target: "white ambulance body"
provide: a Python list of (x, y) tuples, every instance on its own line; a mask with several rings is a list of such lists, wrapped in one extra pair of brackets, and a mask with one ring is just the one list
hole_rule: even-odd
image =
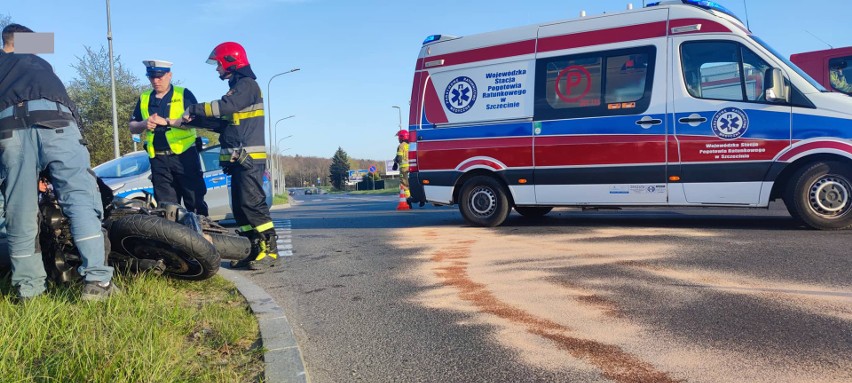
[(411, 146), (411, 179), (415, 189), (435, 204), (458, 204), (463, 215), (471, 225), (494, 226), (503, 223), (512, 207), (525, 216), (542, 216), (556, 206), (608, 207), (627, 206), (720, 206), (765, 207), (775, 198), (783, 198), (792, 215), (809, 226), (828, 230), (852, 226), (852, 97), (829, 92), (753, 35), (738, 18), (722, 7), (708, 1), (684, 0), (650, 5), (641, 9), (463, 37), (430, 36), (421, 49), (415, 70), (409, 128), (415, 139)]

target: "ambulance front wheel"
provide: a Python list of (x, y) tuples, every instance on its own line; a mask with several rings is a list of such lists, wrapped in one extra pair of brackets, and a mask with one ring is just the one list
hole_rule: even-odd
[(809, 227), (822, 230), (833, 230), (844, 229), (852, 227), (852, 168), (849, 164), (836, 161), (829, 161), (810, 164), (798, 170), (793, 176), (784, 196), (784, 201), (791, 215)]
[(464, 182), (460, 195), (459, 208), (462, 215), (467, 222), (474, 226), (494, 227), (503, 223), (509, 214), (510, 208), (506, 191), (502, 184), (492, 177), (484, 176), (476, 176)]

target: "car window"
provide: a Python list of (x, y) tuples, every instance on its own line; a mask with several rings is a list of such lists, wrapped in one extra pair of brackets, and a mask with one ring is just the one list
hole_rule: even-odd
[(698, 98), (737, 101), (763, 101), (765, 75), (771, 67), (768, 63), (759, 57), (750, 50), (736, 43), (727, 41), (702, 41), (685, 43), (681, 46), (682, 58), (682, 67), (687, 89), (692, 97)]
[(140, 175), (146, 173), (150, 168), (150, 163), (147, 155), (133, 155), (122, 157), (108, 161), (98, 166), (93, 169), (99, 178), (120, 178)]
[(203, 166), (205, 172), (213, 171), (222, 169), (219, 163), (219, 147), (217, 146), (204, 149), (201, 153), (201, 159)]
[(829, 60), (830, 80), (830, 84), (833, 89), (847, 94), (852, 95), (852, 65), (848, 65), (852, 62), (852, 56), (847, 56), (845, 57), (833, 58)]
[(656, 49), (653, 45), (633, 48), (544, 58), (537, 60), (535, 107), (535, 120), (543, 120), (615, 115), (642, 114), (649, 107)]

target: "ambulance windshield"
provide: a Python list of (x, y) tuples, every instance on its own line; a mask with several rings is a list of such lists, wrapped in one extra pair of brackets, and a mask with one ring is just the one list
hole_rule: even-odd
[(752, 39), (763, 47), (771, 53), (777, 58), (782, 61), (791, 69), (796, 72), (796, 73), (819, 91), (822, 92), (827, 92), (828, 90), (823, 87), (820, 83), (813, 79), (813, 78), (784, 56), (779, 53), (773, 48), (757, 36), (753, 35), (749, 35)]

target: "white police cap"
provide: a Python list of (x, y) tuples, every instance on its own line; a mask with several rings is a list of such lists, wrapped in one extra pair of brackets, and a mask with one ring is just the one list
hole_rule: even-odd
[(164, 75), (169, 72), (171, 67), (173, 64), (172, 62), (161, 60), (155, 60), (143, 60), (143, 64), (146, 66), (147, 75), (150, 77), (159, 77)]

